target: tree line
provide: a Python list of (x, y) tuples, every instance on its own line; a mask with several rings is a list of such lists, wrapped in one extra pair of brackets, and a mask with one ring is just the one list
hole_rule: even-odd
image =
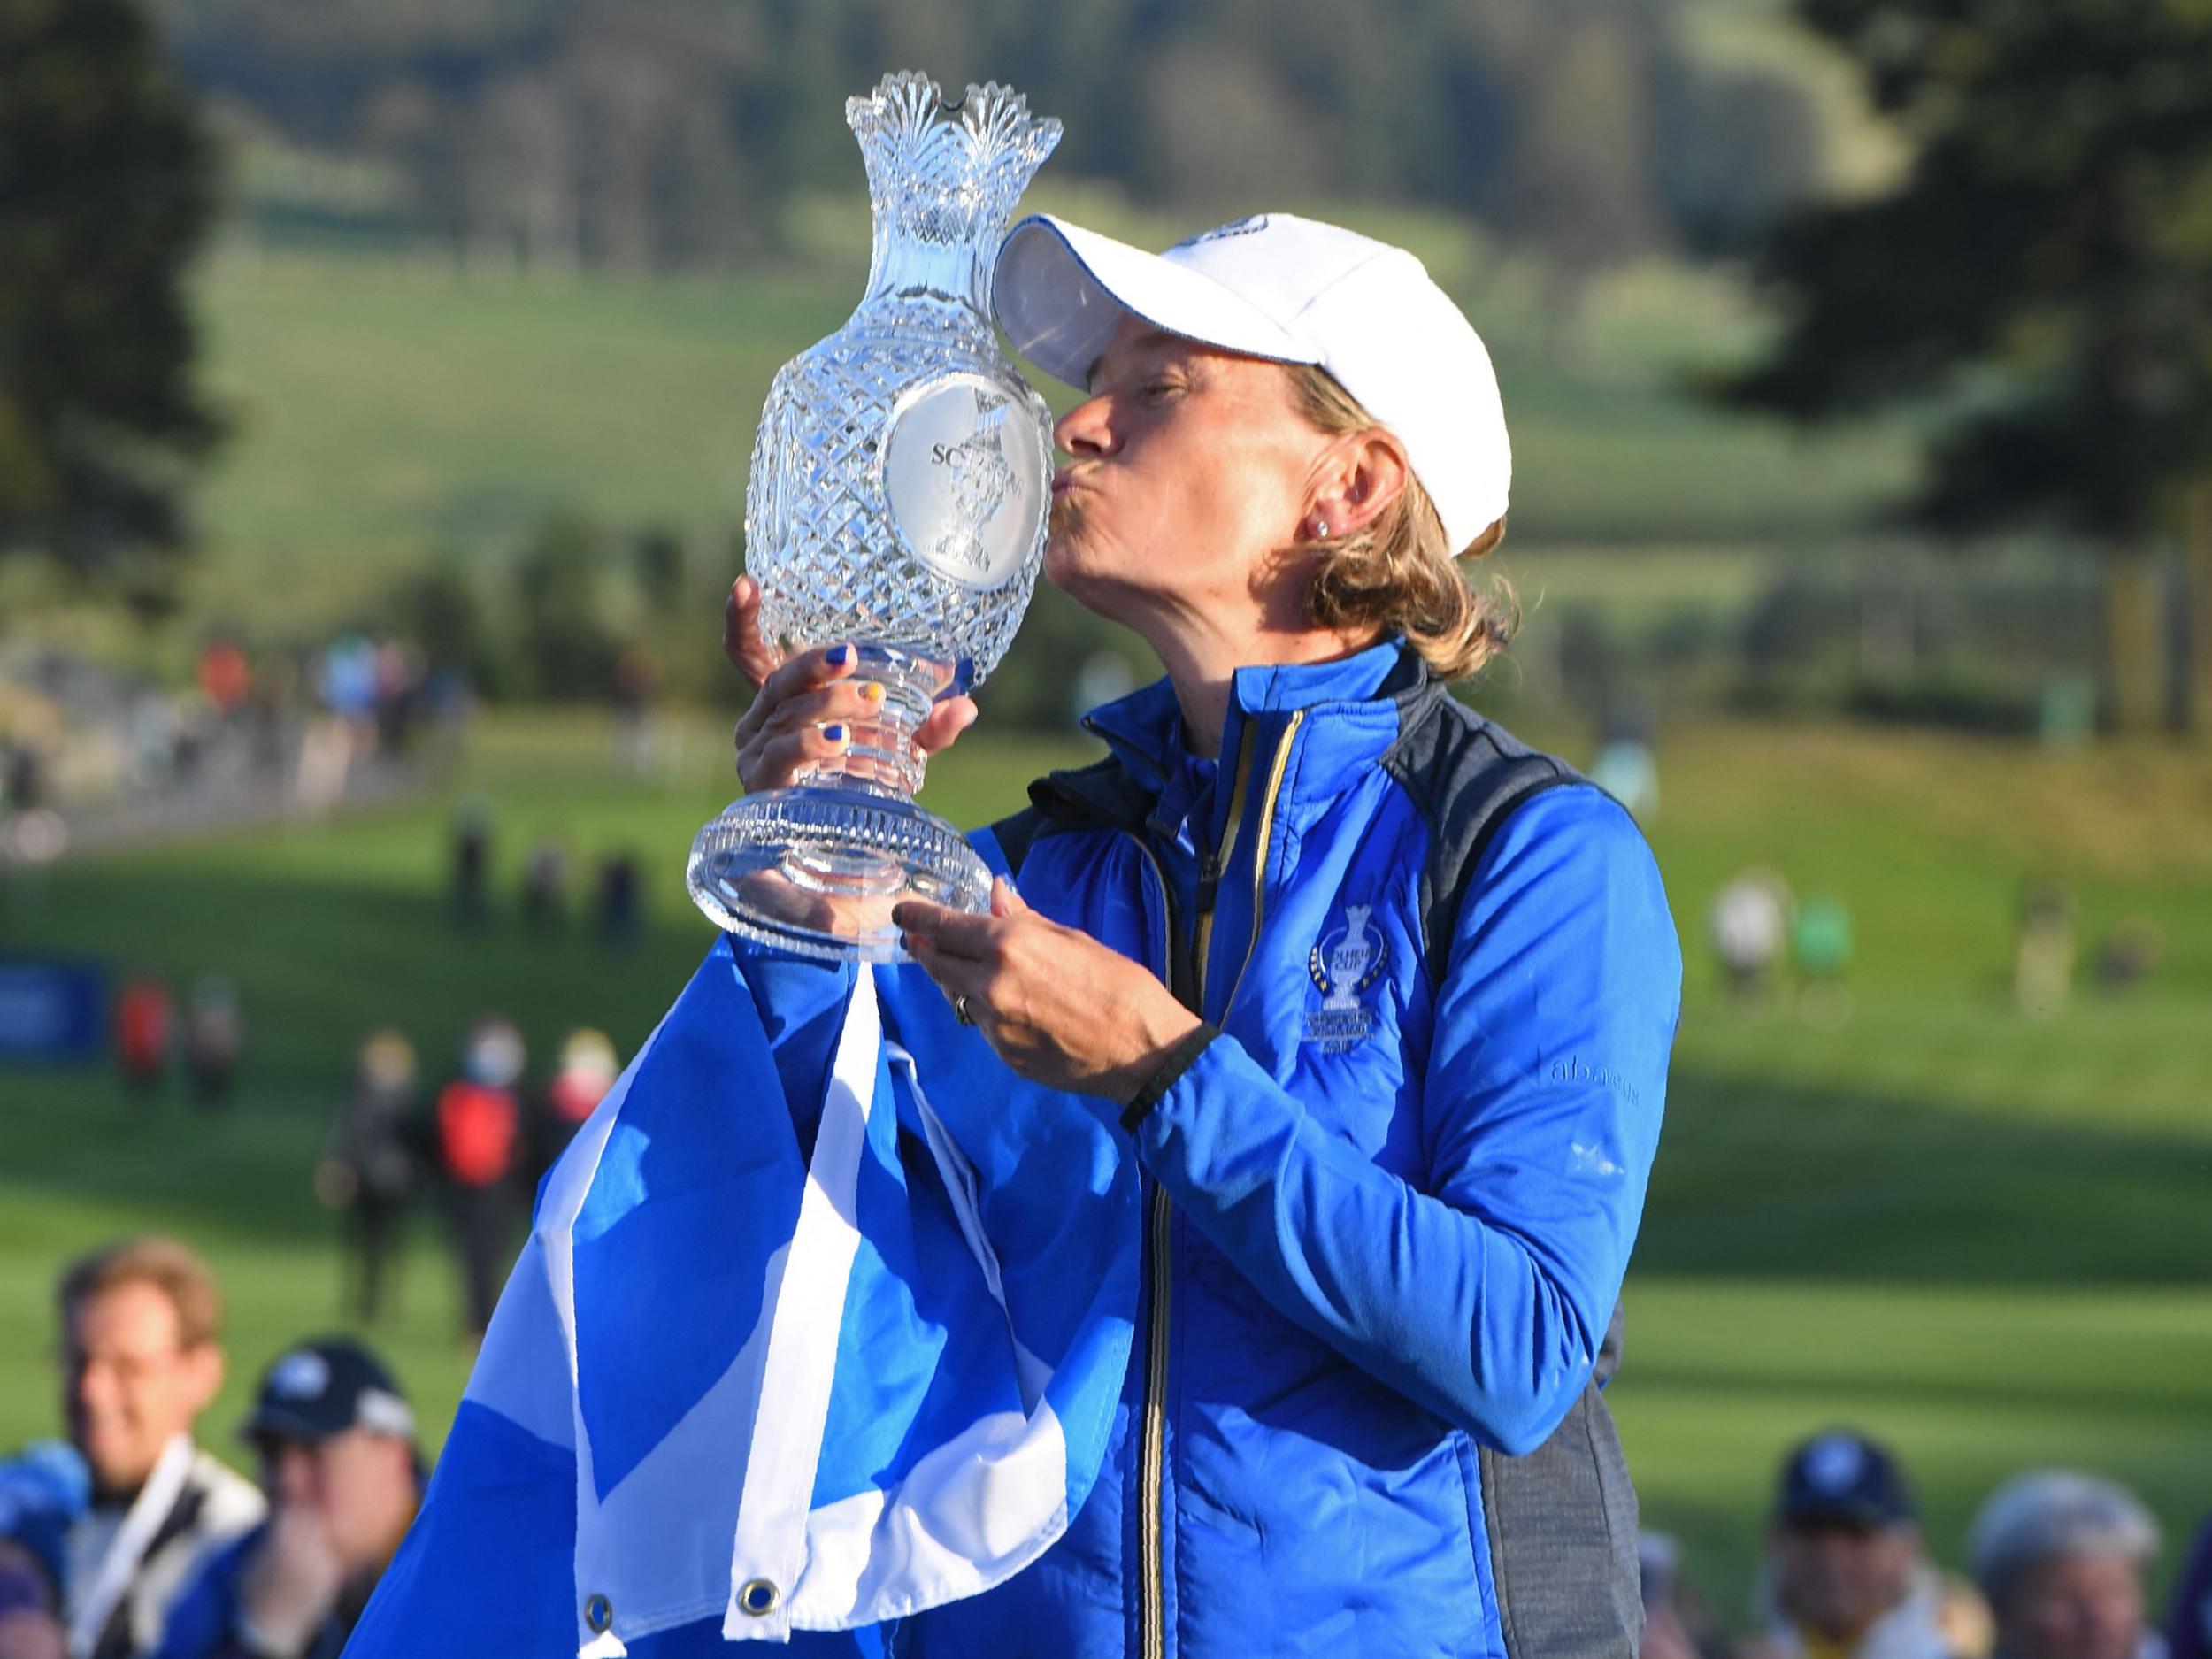
[(1433, 204), (1475, 216), (1509, 237), (1536, 241), (1569, 272), (1594, 270), (1651, 249), (1732, 250), (1813, 187), (1820, 164), (1817, 127), (1799, 85), (1772, 68), (1710, 68), (1684, 49), (1680, 16), (1695, 0), (1376, 0), (1352, 20), (1337, 0), (1103, 0), (1069, 9), (999, 0), (165, 0), (168, 40), (188, 80), (244, 122), (311, 150), (374, 160), (401, 180), (394, 209), (411, 232), (467, 250), (553, 265), (644, 272), (733, 262), (773, 243), (779, 211), (795, 193), (856, 189), (860, 170), (840, 115), (843, 100), (894, 68), (924, 68), (954, 92), (969, 81), (1003, 80), (1066, 125), (1056, 172), (1119, 182), (1149, 201), (1230, 211), (1261, 202), (1355, 196)]

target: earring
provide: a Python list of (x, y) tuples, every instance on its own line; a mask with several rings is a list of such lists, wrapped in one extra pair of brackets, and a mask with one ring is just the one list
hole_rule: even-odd
[(1318, 541), (1328, 540), (1330, 534), (1330, 527), (1326, 520), (1317, 514), (1313, 520), (1313, 539)]

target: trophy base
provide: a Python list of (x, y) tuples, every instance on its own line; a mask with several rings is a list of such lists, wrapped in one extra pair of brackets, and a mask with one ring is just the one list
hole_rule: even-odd
[(900, 933), (889, 918), (894, 905), (910, 898), (980, 913), (988, 912), (992, 875), (981, 859), (950, 824), (905, 797), (849, 787), (802, 785), (741, 798), (700, 832), (687, 867), (687, 888), (701, 910), (724, 930), (790, 953), (826, 960), (875, 963), (905, 960)]

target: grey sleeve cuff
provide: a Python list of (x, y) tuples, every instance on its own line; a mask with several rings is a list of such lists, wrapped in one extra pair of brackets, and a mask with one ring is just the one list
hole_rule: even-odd
[(1125, 1105), (1119, 1120), (1122, 1127), (1133, 1135), (1147, 1116), (1215, 1038), (1221, 1034), (1218, 1026), (1202, 1021), (1168, 1051), (1159, 1066)]

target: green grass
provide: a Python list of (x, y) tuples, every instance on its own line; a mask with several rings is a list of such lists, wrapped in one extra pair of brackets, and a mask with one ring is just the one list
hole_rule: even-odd
[[(2024, 1466), (2071, 1462), (2138, 1486), (2177, 1534), (2206, 1506), (2212, 1462), (2200, 1410), (2212, 1346), (2203, 1294), (2212, 1251), (2212, 1132), (2202, 1087), (2212, 1068), (2211, 775), (2198, 758), (2153, 745), (2048, 757), (2010, 745), (1808, 728), (1724, 725), (1670, 733), (1662, 747), (1664, 809), (1651, 828), (1688, 952), (1690, 984), (1660, 1162), (1631, 1286), (1628, 1363), (1611, 1394), (1651, 1523), (1686, 1540), (1692, 1570), (1729, 1617), (1742, 1608), (1774, 1462), (1792, 1440), (1830, 1421), (1855, 1422), (1901, 1444), (1926, 1490), (1933, 1543), (1953, 1560), (1971, 1508), (2000, 1477)], [(482, 793), (499, 812), (499, 891), (511, 894), (529, 841), (558, 831), (583, 858), (629, 846), (647, 861), (650, 926), (635, 951), (611, 955), (580, 932), (535, 941), (509, 920), (481, 934), (454, 933), (440, 902), (448, 796), (314, 832), (271, 833), (65, 867), (46, 889), (0, 895), (0, 942), (234, 976), (251, 1024), (251, 1056), (234, 1111), (204, 1122), (175, 1099), (149, 1109), (101, 1074), (9, 1073), (0, 1088), (0, 1447), (52, 1427), (48, 1283), (71, 1251), (125, 1228), (174, 1227), (207, 1248), (229, 1288), (235, 1372), (211, 1423), (234, 1423), (253, 1374), (287, 1340), (336, 1320), (337, 1251), (305, 1181), (360, 1033), (387, 1020), (408, 1028), (435, 1067), (480, 1008), (515, 1012), (541, 1056), (574, 1023), (602, 1025), (626, 1051), (644, 1036), (710, 941), (680, 893), (682, 849), (727, 792), (721, 733), (700, 728), (666, 775), (644, 783), (615, 772), (594, 718), (550, 716), (495, 720), (453, 792)], [(1848, 901), (1856, 924), (1853, 1018), (1832, 1029), (1783, 1006), (1743, 1010), (1716, 993), (1701, 919), (1717, 884), (1753, 859)], [(2062, 875), (2078, 892), (2085, 946), (2124, 915), (2155, 918), (2167, 948), (2154, 979), (2128, 997), (2085, 994), (2056, 1018), (2024, 1020), (2004, 993), (2020, 886), (2032, 872)], [(403, 1317), (379, 1333), (434, 1424), (449, 1416), (465, 1376), (449, 1274), (429, 1213), (419, 1220)], [(985, 731), (933, 769), (930, 791), (942, 810), (972, 823), (1017, 801), (1021, 780), (1074, 750)]]
[[(403, 572), (442, 550), (495, 563), (547, 511), (573, 506), (611, 524), (669, 524), (704, 545), (738, 525), (754, 425), (776, 366), (841, 324), (860, 296), (865, 272), (865, 209), (856, 201), (826, 204), (799, 222), (786, 267), (728, 279), (526, 280), (509, 273), (465, 273), (443, 260), (219, 253), (204, 271), (197, 289), (210, 388), (234, 427), (197, 497), (203, 546), (188, 614), (266, 632), (318, 629), (361, 613)], [(1557, 356), (1536, 345), (1542, 337), (1540, 273), (1491, 250), (1468, 227), (1426, 215), (1317, 206), (1422, 250), (1496, 347), (1517, 450), (1515, 539), (1526, 544), (1649, 542), (1756, 546), (1832, 533), (1902, 482), (1911, 464), (1903, 435), (1883, 430), (1804, 444), (1775, 426), (1718, 414), (1687, 394), (1686, 372), (1742, 354), (1763, 326), (1729, 281), (1662, 265), (1636, 269), (1596, 287), (1578, 347)], [(1155, 243), (1188, 228), (1136, 216), (1109, 197), (1079, 193), (1060, 205)]]

